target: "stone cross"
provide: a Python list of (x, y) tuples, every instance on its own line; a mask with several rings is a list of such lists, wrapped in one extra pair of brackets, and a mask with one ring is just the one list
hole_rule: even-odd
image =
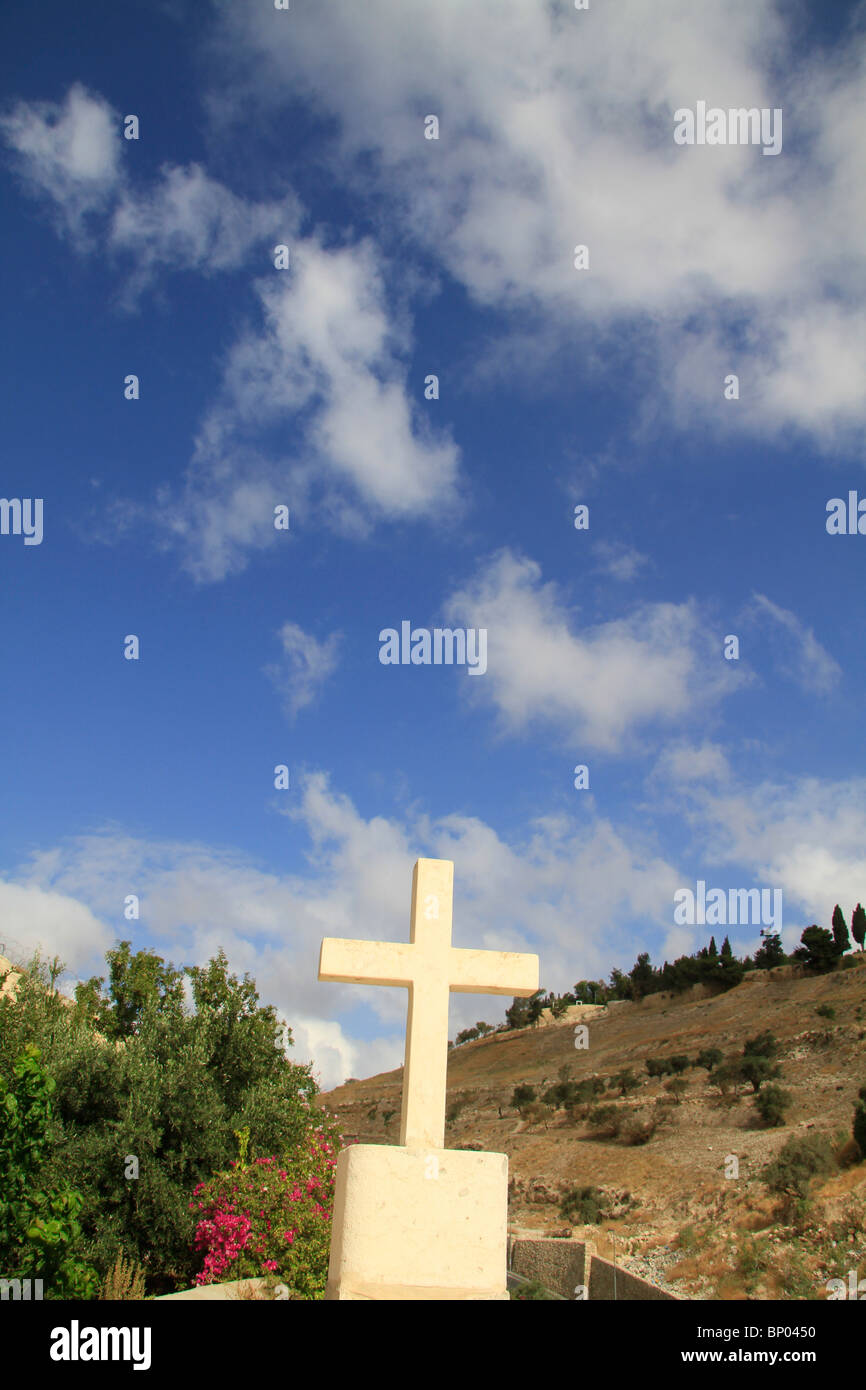
[(449, 992), (529, 996), (538, 989), (539, 967), (538, 956), (513, 952), (454, 948), (451, 943), (452, 929), (453, 862), (420, 858), (414, 866), (409, 943), (324, 938), (321, 946), (318, 980), (407, 987), (409, 998), (400, 1141), (401, 1147), (443, 1149), (445, 1122)]

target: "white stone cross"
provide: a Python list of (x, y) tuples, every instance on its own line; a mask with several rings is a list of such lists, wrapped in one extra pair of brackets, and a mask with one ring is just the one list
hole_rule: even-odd
[(538, 956), (514, 952), (456, 948), (451, 945), (452, 929), (453, 862), (420, 858), (414, 866), (409, 944), (325, 937), (322, 943), (318, 975), (321, 980), (408, 987), (409, 997), (400, 1144), (408, 1148), (444, 1148), (449, 991), (520, 996), (529, 996), (538, 989), (539, 967)]

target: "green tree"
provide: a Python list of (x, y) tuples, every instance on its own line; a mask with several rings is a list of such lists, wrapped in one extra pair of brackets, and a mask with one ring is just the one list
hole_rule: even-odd
[(852, 913), (851, 933), (854, 939), (857, 943), (861, 951), (864, 950), (864, 941), (866, 941), (866, 912), (859, 902)]
[[(146, 1269), (151, 1293), (188, 1286), (197, 1266), (191, 1245), (194, 1226), (189, 1204), (192, 1187), (228, 1167), (235, 1152), (234, 1132), (248, 1125), (257, 1153), (286, 1154), (307, 1142), (312, 1131), (333, 1129), (316, 1107), (317, 1086), (310, 1066), (292, 1063), (286, 1053), (292, 1034), (271, 1006), (260, 1006), (254, 981), (230, 974), (222, 951), (205, 966), (187, 968), (192, 997), (190, 1008), (183, 1007), (175, 973), (160, 960), (142, 962), (119, 948), (108, 961), (116, 965), (107, 991), (90, 992), (86, 1006), (70, 1009), (46, 994), (44, 966), (35, 960), (13, 1005), (0, 1002), (0, 1077), (12, 1075), (8, 1036), (27, 1034), (41, 1047), (56, 1084), (55, 1107), (56, 1132), (46, 1163), (47, 1179), (69, 1181), (85, 1200), (79, 1216), (88, 1258), (105, 1276), (120, 1251)], [(93, 999), (97, 998), (103, 1026), (98, 1037), (92, 1028)]]
[(861, 1100), (856, 1107), (853, 1122), (853, 1137), (860, 1149), (862, 1158), (866, 1160), (866, 1087), (861, 1092)]
[(78, 1007), (91, 1013), (93, 1023), (98, 1031), (111, 1038), (125, 1038), (133, 1035), (140, 1025), (145, 1009), (150, 1006), (160, 1011), (183, 1002), (183, 972), (178, 970), (151, 951), (141, 950), (132, 955), (130, 941), (122, 941), (118, 947), (105, 953), (109, 968), (109, 983), (107, 996), (104, 990), (105, 977), (94, 977), (76, 988), (76, 1002)]
[(714, 1069), (723, 1059), (723, 1054), (721, 1050), (714, 1047), (702, 1049), (695, 1059), (694, 1065), (706, 1069), (708, 1073)]
[(664, 1089), (674, 1097), (677, 1104), (680, 1105), (682, 1097), (687, 1090), (689, 1083), (683, 1076), (675, 1076), (664, 1083)]
[(544, 991), (538, 990), (528, 1000), (527, 1016), (528, 1022), (532, 1028), (536, 1026), (546, 1005)]
[(44, 1068), (39, 1047), (31, 1043), (14, 1063), (11, 1085), (0, 1075), (0, 1266), (6, 1279), (36, 1278), (43, 1280), (43, 1296), (49, 1299), (89, 1299), (97, 1297), (99, 1285), (98, 1273), (83, 1258), (82, 1228), (78, 1220), (83, 1203), (81, 1194), (64, 1183), (49, 1181), (44, 1170), (51, 1143), (52, 1100), (57, 1085)]
[(841, 956), (847, 951), (851, 949), (851, 942), (846, 921), (838, 903), (834, 908), (832, 919), (832, 932), (837, 954)]
[(649, 952), (639, 953), (635, 964), (629, 974), (632, 987), (632, 996), (636, 999), (642, 998), (652, 991), (654, 983), (655, 972), (650, 962)]
[(794, 957), (809, 968), (824, 972), (832, 970), (838, 957), (836, 944), (830, 931), (813, 924), (805, 929), (801, 935), (801, 946), (794, 951)]
[(770, 1127), (777, 1127), (783, 1125), (785, 1120), (785, 1114), (793, 1100), (791, 1093), (774, 1084), (768, 1084), (755, 1096), (754, 1103), (756, 1109), (764, 1123)]
[(523, 997), (514, 997), (510, 1007), (506, 1009), (505, 1016), (509, 1029), (519, 1029), (529, 1025), (529, 1000)]
[(757, 969), (769, 969), (785, 963), (787, 959), (779, 933), (761, 929), (761, 944), (755, 954), (754, 962)]

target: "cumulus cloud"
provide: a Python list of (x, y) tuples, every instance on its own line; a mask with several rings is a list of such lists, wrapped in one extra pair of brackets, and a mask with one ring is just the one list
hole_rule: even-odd
[(304, 707), (312, 703), (320, 688), (336, 669), (338, 664), (339, 635), (335, 633), (322, 641), (305, 632), (298, 624), (287, 622), (280, 628), (279, 637), (282, 648), (283, 660), (264, 669), (282, 695), (286, 712), (292, 719)]
[[(866, 296), (861, 240), (866, 127), (855, 120), (866, 89), (866, 35), (855, 20), (837, 48), (815, 44), (804, 60), (785, 61), (799, 34), (799, 18), (785, 16), (771, 0), (735, 0), (716, 10), (679, 0), (659, 10), (634, 0), (584, 13), (560, 3), (532, 6), (516, 0), (469, 8), (460, 0), (410, 10), (395, 0), (371, 0), (362, 10), (327, 4), (298, 11), (289, 42), (275, 41), (273, 17), (259, 7), (228, 7), (222, 12), (224, 75), (234, 55), (255, 56), (255, 94), (244, 87), (240, 71), (219, 89), (223, 106), (304, 99), (336, 122), (334, 160), (340, 177), (388, 198), (392, 219), (484, 306), (539, 311), (590, 345), (614, 326), (641, 333), (652, 348), (658, 374), (642, 383), (649, 403), (685, 425), (714, 418), (723, 426), (773, 434), (797, 425), (829, 449), (863, 430), (866, 345), (856, 330)], [(711, 106), (783, 108), (784, 150), (769, 159), (755, 146), (685, 147), (673, 143), (674, 112), (702, 100)], [(735, 407), (722, 398), (723, 376), (738, 373), (742, 392)], [(590, 271), (575, 272), (571, 253), (578, 242), (590, 247)], [(440, 140), (423, 139), (423, 118), (430, 112), (440, 117)]]
[(476, 577), (450, 598), (445, 607), (449, 620), (488, 630), (488, 668), (483, 680), (475, 681), (477, 697), (492, 701), (506, 728), (514, 732), (540, 720), (567, 731), (582, 747), (611, 753), (623, 751), (633, 733), (645, 725), (685, 720), (734, 689), (747, 678), (720, 660), (717, 642), (694, 602), (641, 604), (627, 617), (581, 628), (552, 583), (544, 583), (538, 563), (505, 549), (481, 568)]

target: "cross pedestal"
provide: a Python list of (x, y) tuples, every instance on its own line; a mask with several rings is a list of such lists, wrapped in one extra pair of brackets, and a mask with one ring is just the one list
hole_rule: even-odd
[(507, 1155), (444, 1149), (449, 995), (451, 991), (526, 996), (538, 990), (538, 956), (519, 953), (458, 949), (451, 946), (453, 865), (450, 861), (421, 859), (414, 865), (410, 943), (375, 942), (325, 938), (320, 952), (319, 979), (406, 987), (409, 993), (400, 1146), (356, 1145), (343, 1150), (338, 1159), (327, 1299), (506, 1299)]

